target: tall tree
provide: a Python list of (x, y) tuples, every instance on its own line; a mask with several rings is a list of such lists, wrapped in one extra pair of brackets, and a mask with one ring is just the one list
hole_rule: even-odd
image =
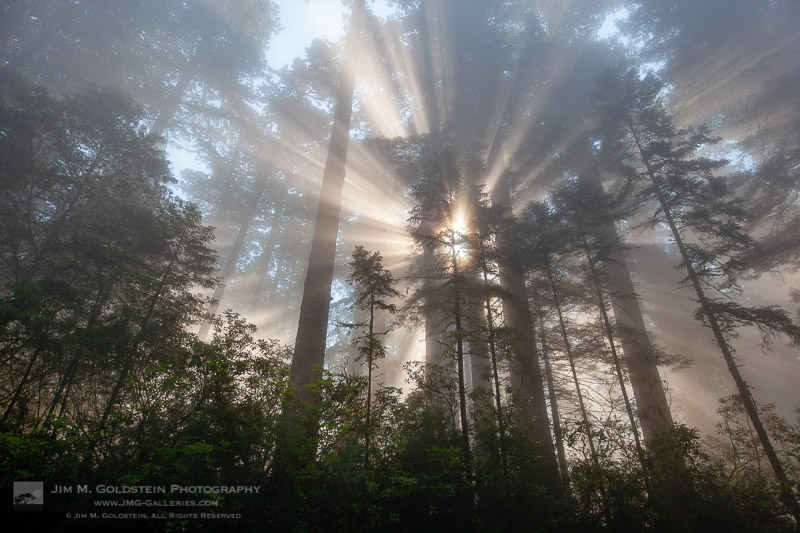
[[(581, 383), (572, 341), (568, 332), (564, 311), (564, 303), (554, 262), (558, 253), (565, 253), (568, 244), (567, 230), (559, 224), (552, 207), (543, 202), (531, 202), (526, 207), (521, 218), (520, 226), (525, 237), (524, 265), (530, 270), (537, 270), (542, 273), (549, 291), (558, 320), (558, 326), (569, 366), (577, 400), (581, 421), (590, 450), (590, 460), (597, 471), (601, 471), (599, 451), (596, 442), (596, 436)], [(609, 524), (613, 522), (604, 481), (600, 480), (601, 503), (604, 515)]]
[[(297, 389), (297, 400), (302, 403), (316, 403), (315, 394), (307, 387), (321, 377), (324, 361), (330, 304), (332, 279), (342, 197), (354, 91), (356, 56), (364, 13), (364, 0), (355, 0), (346, 45), (343, 56), (334, 112), (334, 120), (319, 200), (312, 243), (304, 285), (294, 353), (290, 373), (291, 382)], [(313, 420), (305, 432), (311, 435), (316, 433), (316, 424)]]
[[(771, 306), (743, 306), (729, 296), (740, 291), (737, 277), (747, 266), (743, 259), (750, 251), (754, 243), (745, 232), (742, 223), (746, 218), (741, 201), (732, 196), (725, 182), (712, 174), (725, 163), (696, 156), (701, 147), (715, 142), (706, 128), (678, 130), (658, 97), (664, 84), (651, 74), (641, 80), (635, 71), (606, 70), (598, 80), (598, 96), (601, 107), (604, 149), (613, 154), (628, 176), (640, 183), (642, 197), (656, 202), (657, 210), (650, 219), (653, 224), (666, 223), (680, 255), (681, 265), (687, 275), (684, 282), (692, 288), (700, 305), (695, 317), (710, 328), (778, 482), (783, 501), (790, 513), (800, 522), (800, 506), (759, 414), (756, 402), (736, 363), (730, 341), (738, 335), (737, 329), (746, 326), (756, 326), (766, 338), (780, 334), (788, 335), (795, 343), (800, 343), (800, 327), (796, 326), (784, 310)], [(716, 298), (708, 296), (709, 288), (721, 296)]]
[[(2, 264), (3, 328), (18, 340), (9, 347), (15, 352), (11, 359), (13, 375), (16, 359), (24, 359), (25, 370), (3, 416), (15, 411), (26, 387), (37, 373), (37, 409), (32, 415), (59, 414), (87, 420), (107, 419), (125, 390), (127, 377), (159, 355), (165, 343), (173, 342), (198, 317), (205, 300), (193, 292), (196, 287), (214, 288), (214, 255), (208, 246), (213, 232), (201, 224), (198, 209), (169, 195), (166, 185), (171, 179), (163, 152), (153, 147), (153, 138), (139, 128), (143, 112), (118, 92), (96, 89), (65, 99), (52, 99), (40, 90), (23, 89), (4, 103), (0, 116), (4, 133), (0, 151), (10, 163), (1, 169), (5, 193), (0, 209)], [(20, 331), (46, 333), (47, 343), (21, 341)]]
[[(627, 384), (621, 359), (618, 353), (615, 331), (608, 314), (605, 280), (601, 278), (601, 265), (608, 262), (611, 252), (619, 247), (619, 242), (606, 242), (589, 233), (588, 228), (611, 225), (622, 216), (617, 202), (611, 199), (587, 179), (575, 178), (566, 181), (552, 193), (551, 198), (559, 218), (570, 226), (573, 234), (571, 243), (579, 249), (585, 257), (588, 268), (587, 281), (595, 293), (597, 308), (601, 316), (604, 333), (612, 359), (612, 364), (630, 426), (630, 432), (633, 438), (637, 457), (642, 466), (646, 466), (644, 450), (641, 442), (637, 420), (627, 389)], [(644, 484), (652, 504), (654, 496), (649, 476), (646, 472)], [(650, 394), (658, 396), (658, 391)]]
[[(527, 297), (523, 265), (509, 235), (499, 234), (497, 246), (500, 256), (498, 273), (503, 291), (502, 296), (504, 321), (505, 325), (511, 333), (509, 374), (517, 422), (541, 446), (547, 472), (547, 481), (551, 489), (559, 490), (558, 466), (547, 411), (547, 403), (545, 399), (544, 384), (536, 341), (535, 326)], [(494, 190), (492, 197), (493, 203), (509, 218), (513, 216), (511, 208), (509, 184), (506, 180), (501, 178)]]

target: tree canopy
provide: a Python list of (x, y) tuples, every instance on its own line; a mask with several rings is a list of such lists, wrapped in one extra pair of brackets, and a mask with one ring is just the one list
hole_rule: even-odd
[[(311, 0), (67, 2), (9, 0), (0, 9), (0, 470), (15, 498), (2, 504), (16, 526), (29, 527), (19, 509), (41, 506), (47, 527), (189, 530), (394, 531), (795, 531), (800, 523), (800, 424), (796, 397), (800, 232), (797, 1), (654, 1)], [(278, 59), (292, 41), (299, 46), (291, 63)], [(314, 14), (297, 27), (295, 14)]]

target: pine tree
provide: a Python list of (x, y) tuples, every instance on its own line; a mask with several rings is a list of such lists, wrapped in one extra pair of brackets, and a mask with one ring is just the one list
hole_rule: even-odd
[(385, 347), (381, 339), (387, 331), (375, 331), (375, 323), (376, 313), (381, 311), (393, 314), (397, 312), (397, 306), (387, 301), (392, 298), (399, 298), (400, 294), (394, 287), (397, 282), (390, 271), (383, 268), (382, 257), (379, 252), (371, 253), (359, 244), (354, 250), (349, 264), (351, 272), (346, 281), (354, 290), (354, 307), (369, 313), (367, 322), (354, 325), (360, 328), (364, 328), (364, 332), (353, 341), (361, 358), (365, 360), (367, 367), (367, 388), (365, 434), (365, 466), (369, 468), (369, 455), (371, 431), (372, 387), (373, 372), (377, 360), (385, 357)]
[[(777, 335), (787, 335), (796, 343), (800, 343), (800, 330), (785, 311), (774, 306), (742, 306), (730, 296), (741, 291), (737, 277), (747, 266), (745, 259), (755, 244), (745, 231), (743, 224), (747, 217), (740, 198), (733, 197), (726, 182), (712, 173), (725, 165), (724, 161), (700, 157), (696, 154), (702, 147), (716, 142), (706, 127), (679, 130), (658, 96), (664, 84), (651, 74), (641, 79), (635, 71), (605, 70), (598, 79), (603, 150), (614, 158), (626, 177), (638, 185), (641, 199), (656, 201), (657, 210), (650, 218), (651, 224), (666, 223), (681, 257), (680, 267), (688, 274), (682, 283), (692, 287), (700, 305), (694, 317), (710, 328), (778, 482), (784, 503), (796, 520), (800, 523), (800, 506), (759, 415), (756, 402), (738, 367), (730, 341), (738, 335), (738, 329), (745, 326), (757, 326), (765, 342)], [(709, 296), (709, 291), (716, 292), (718, 297)]]
[[(558, 274), (554, 264), (557, 254), (566, 252), (569, 240), (568, 233), (569, 229), (560, 224), (552, 206), (544, 202), (530, 202), (521, 215), (521, 225), (526, 243), (524, 254), (526, 268), (541, 272), (549, 291), (558, 319), (558, 326), (569, 365), (577, 399), (581, 421), (590, 450), (590, 459), (596, 471), (601, 472), (599, 452), (595, 439), (595, 434), (584, 396), (584, 392), (579, 379), (572, 342), (569, 335), (564, 314), (563, 299), (559, 286)], [(603, 513), (607, 522), (611, 524), (613, 520), (604, 483), (601, 479), (599, 486)]]

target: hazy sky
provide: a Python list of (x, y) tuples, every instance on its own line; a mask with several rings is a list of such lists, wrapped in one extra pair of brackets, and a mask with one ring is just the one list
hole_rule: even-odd
[[(342, 36), (349, 11), (343, 4), (342, 0), (273, 0), (279, 7), (280, 24), (284, 29), (273, 37), (268, 55), (268, 60), (272, 68), (279, 68), (290, 63), (293, 58), (302, 56), (306, 47), (316, 38), (323, 38), (334, 41)], [(384, 17), (393, 11), (384, 0), (367, 1), (369, 8), (379, 16)]]
[(274, 0), (279, 8), (279, 19), (283, 30), (273, 37), (267, 57), (271, 67), (278, 68), (290, 63), (293, 58), (303, 55), (304, 49), (316, 38), (325, 38), (331, 40), (337, 40), (342, 34), (347, 10), (339, 0)]
[[(267, 55), (267, 59), (271, 68), (278, 69), (291, 63), (294, 58), (303, 56), (307, 47), (316, 39), (338, 40), (343, 34), (349, 15), (349, 10), (341, 0), (273, 0), (278, 7), (280, 24), (283, 29), (272, 37)], [(208, 172), (207, 168), (190, 152), (171, 145), (167, 149), (169, 159), (172, 164), (173, 173), (178, 177), (185, 168)], [(374, 14), (384, 18), (394, 11), (384, 0), (368, 0), (367, 4)]]

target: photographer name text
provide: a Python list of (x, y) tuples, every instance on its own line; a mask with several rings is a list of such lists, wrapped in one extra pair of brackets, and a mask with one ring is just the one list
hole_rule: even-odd
[(238, 485), (234, 486), (218, 485), (151, 485), (98, 485), (91, 487), (85, 484), (75, 485), (55, 485), (49, 493), (54, 494), (88, 494), (92, 493), (101, 494), (258, 494), (261, 486), (250, 486)]

